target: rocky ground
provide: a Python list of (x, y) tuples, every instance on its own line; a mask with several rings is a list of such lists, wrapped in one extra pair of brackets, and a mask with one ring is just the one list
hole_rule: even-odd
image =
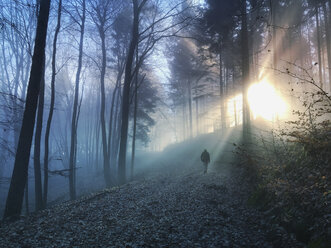
[(219, 171), (211, 171), (204, 176), (200, 170), (167, 173), (137, 180), (119, 187), (112, 188), (86, 197), (73, 202), (68, 202), (22, 218), (15, 222), (2, 222), (0, 229), (0, 247), (304, 247), (298, 243), (282, 228), (268, 224), (260, 213), (246, 205), (247, 193), (239, 176), (226, 169)]

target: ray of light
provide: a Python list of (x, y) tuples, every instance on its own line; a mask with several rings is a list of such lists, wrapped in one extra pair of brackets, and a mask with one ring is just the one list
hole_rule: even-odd
[(253, 114), (254, 118), (261, 117), (267, 120), (271, 121), (275, 119), (276, 117), (281, 118), (285, 116), (287, 109), (287, 104), (277, 92), (273, 86), (264, 79), (258, 83), (251, 85), (248, 91), (248, 100), (250, 108)]

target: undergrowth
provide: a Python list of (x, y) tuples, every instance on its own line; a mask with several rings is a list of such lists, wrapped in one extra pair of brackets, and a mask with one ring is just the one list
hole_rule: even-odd
[(241, 162), (245, 167), (245, 177), (249, 179), (255, 187), (247, 203), (261, 209), (272, 222), (279, 224), (295, 235), (298, 240), (305, 243), (310, 247), (318, 248), (323, 247), (330, 247), (331, 197), (330, 183), (331, 175), (331, 98), (324, 92), (319, 91), (312, 93), (306, 93), (302, 110), (292, 112), (296, 119), (285, 123), (285, 127), (270, 130), (272, 131), (261, 134), (257, 128), (252, 130), (252, 140), (250, 146), (236, 145), (236, 152)]

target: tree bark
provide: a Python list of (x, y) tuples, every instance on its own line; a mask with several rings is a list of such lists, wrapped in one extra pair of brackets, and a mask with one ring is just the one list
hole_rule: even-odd
[(195, 115), (196, 119), (196, 134), (198, 137), (199, 133), (199, 98), (197, 94), (197, 89), (196, 91), (196, 97), (195, 101), (196, 101), (195, 107), (196, 117)]
[(223, 45), (219, 44), (219, 66), (220, 88), (220, 92), (221, 110), (221, 124), (222, 132), (223, 134), (226, 128), (226, 120), (225, 115), (226, 117), (225, 102), (224, 86), (223, 75), (222, 57), (221, 46)]
[(237, 112), (236, 100), (234, 100), (233, 103), (234, 112), (234, 116), (235, 126), (237, 126), (238, 125)]
[[(118, 73), (116, 83), (112, 96), (111, 107), (109, 119), (109, 124), (108, 143), (108, 151), (109, 161), (114, 158), (110, 155), (112, 154), (111, 148), (113, 148), (113, 132), (114, 134), (113, 127), (113, 123), (116, 123), (116, 110), (115, 113), (115, 118), (114, 117), (115, 100), (119, 94), (118, 91), (120, 91), (120, 84), (123, 72), (123, 70), (121, 67)], [(114, 118), (115, 120), (114, 122)]]
[(41, 169), (40, 159), (41, 147), (41, 141), (42, 131), (43, 117), (44, 105), (45, 77), (44, 79), (45, 73), (45, 62), (44, 60), (43, 70), (43, 74), (42, 79), (40, 83), (40, 88), (38, 104), (38, 108), (37, 119), (35, 135), (34, 157), (34, 165), (35, 187), (35, 207), (37, 211), (42, 209), (42, 190)]
[(30, 211), (29, 210), (29, 184), (27, 179), (25, 190), (25, 195), (24, 193), (25, 197), (25, 205), (26, 215), (28, 215)]
[(138, 76), (138, 70), (136, 74), (135, 84), (135, 88), (134, 105), (134, 112), (133, 129), (132, 146), (131, 166), (131, 180), (133, 179), (134, 173), (134, 168), (135, 154), (136, 136), (137, 119), (137, 115), (138, 97), (138, 79), (137, 74)]
[(56, 62), (57, 42), (57, 38), (60, 30), (61, 22), (62, 4), (62, 0), (59, 0), (58, 12), (57, 25), (55, 31), (53, 43), (52, 64), (51, 86), (51, 97), (50, 108), (46, 126), (45, 139), (44, 163), (44, 176), (43, 193), (43, 207), (45, 208), (47, 204), (48, 186), (48, 171), (49, 149), (49, 139), (52, 120), (54, 111), (55, 99), (55, 86), (56, 66)]
[(122, 88), (121, 90), (121, 86), (119, 83), (119, 88), (117, 92), (116, 99), (116, 104), (114, 117), (114, 123), (113, 132), (112, 143), (111, 148), (112, 146), (111, 155), (112, 153), (111, 159), (115, 162), (113, 163), (117, 165), (118, 161), (118, 157), (119, 149), (120, 138), (121, 114), (121, 103), (122, 97), (121, 99), (121, 94)]
[(110, 187), (111, 184), (110, 179), (110, 164), (108, 152), (107, 135), (106, 131), (105, 116), (105, 85), (104, 80), (105, 82), (106, 62), (106, 51), (105, 38), (104, 23), (101, 23), (100, 27), (99, 28), (99, 33), (101, 40), (102, 59), (101, 72), (100, 82), (101, 96), (101, 105), (100, 114), (101, 126), (102, 136), (103, 158), (103, 162), (104, 176), (105, 182), (107, 187)]
[(318, 5), (316, 1), (315, 8), (315, 13), (316, 23), (317, 41), (317, 48), (318, 58), (319, 76), (319, 83), (321, 88), (323, 88), (322, 75), (322, 66), (321, 49), (320, 32), (319, 16), (318, 9)]
[(272, 16), (272, 37), (273, 59), (273, 65), (274, 69), (277, 69), (278, 64), (277, 43), (277, 31), (276, 22), (277, 4), (278, 4), (277, 1), (269, 1), (271, 2)]
[(189, 134), (190, 138), (193, 138), (193, 122), (192, 105), (192, 95), (191, 82), (189, 78), (188, 85), (188, 98), (189, 114)]
[(132, 78), (132, 65), (134, 56), (134, 52), (136, 48), (138, 43), (139, 30), (139, 13), (141, 8), (146, 1), (143, 1), (139, 7), (138, 0), (133, 0), (133, 11), (134, 15), (133, 22), (132, 38), (131, 39), (127, 57), (125, 69), (125, 74), (123, 90), (122, 103), (122, 115), (120, 145), (119, 155), (118, 170), (118, 178), (120, 184), (125, 183), (126, 179), (126, 158), (127, 144), (128, 128), (129, 116), (130, 94), (130, 85)]
[[(99, 149), (100, 141), (99, 143), (100, 135), (100, 122), (99, 118), (96, 117), (95, 120), (96, 118), (95, 124), (96, 122), (95, 127), (95, 148), (96, 146), (95, 151), (96, 149), (95, 156), (95, 162), (94, 162), (96, 167), (100, 166), (99, 165)], [(100, 102), (98, 100), (97, 107), (96, 111), (99, 112), (99, 106)]]
[(131, 164), (131, 180), (133, 179), (134, 173), (135, 152), (136, 139), (136, 135), (137, 117), (138, 97), (138, 77), (139, 73), (138, 62), (138, 48), (137, 46), (136, 53), (136, 69), (135, 78), (134, 83), (135, 81), (134, 90), (134, 113), (133, 130), (132, 145)]
[(82, 0), (82, 11), (80, 29), (79, 53), (78, 61), (78, 65), (75, 82), (75, 88), (74, 101), (72, 118), (71, 127), (71, 144), (70, 148), (69, 171), (69, 185), (70, 199), (73, 200), (76, 198), (75, 175), (76, 159), (77, 133), (77, 121), (78, 121), (77, 117), (78, 107), (79, 85), (81, 71), (82, 67), (83, 45), (84, 40), (85, 22), (86, 4), (85, 0)]
[[(330, 91), (331, 89), (331, 45), (330, 28), (330, 21), (331, 17), (329, 14), (329, 17), (327, 11), (326, 7), (326, 3), (325, 3), (322, 5), (323, 9), (323, 13), (325, 17), (325, 23), (326, 39), (327, 57), (328, 64), (328, 68), (329, 84), (328, 83), (329, 89), (325, 89)], [(328, 7), (331, 9), (331, 6)]]
[(28, 168), (33, 132), (40, 86), (40, 82), (42, 78), (43, 70), (43, 64), (45, 53), (45, 47), (49, 14), (50, 4), (50, 0), (41, 0), (40, 10), (40, 14), (38, 17), (38, 21), (36, 33), (35, 43), (29, 82), (25, 108), (24, 112), (22, 125), (18, 143), (13, 172), (12, 176), (4, 213), (4, 217), (16, 216), (21, 213), (24, 191), (26, 185), (28, 173)]
[(247, 142), (249, 141), (250, 131), (250, 112), (248, 104), (248, 96), (247, 96), (249, 84), (249, 50), (248, 39), (247, 16), (247, 11), (246, 0), (242, 0), (242, 12), (241, 10), (242, 17), (241, 38), (241, 42), (242, 68), (242, 72), (243, 106), (243, 133), (244, 141)]

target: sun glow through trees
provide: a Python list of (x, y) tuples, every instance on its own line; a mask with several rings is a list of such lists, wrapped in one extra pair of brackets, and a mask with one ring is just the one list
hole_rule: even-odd
[[(269, 121), (274, 121), (277, 117), (281, 119), (285, 117), (288, 108), (286, 103), (273, 86), (265, 79), (251, 85), (248, 90), (248, 101), (252, 116), (253, 119), (262, 118)], [(227, 114), (230, 122), (229, 124), (231, 127), (242, 123), (242, 94), (239, 94), (234, 97), (230, 98), (227, 102)]]
[(248, 99), (249, 105), (253, 115), (254, 119), (261, 117), (264, 119), (271, 121), (275, 119), (276, 117), (281, 118), (285, 116), (287, 109), (287, 104), (277, 92), (273, 86), (264, 79), (261, 82), (254, 84), (249, 87), (248, 94)]

